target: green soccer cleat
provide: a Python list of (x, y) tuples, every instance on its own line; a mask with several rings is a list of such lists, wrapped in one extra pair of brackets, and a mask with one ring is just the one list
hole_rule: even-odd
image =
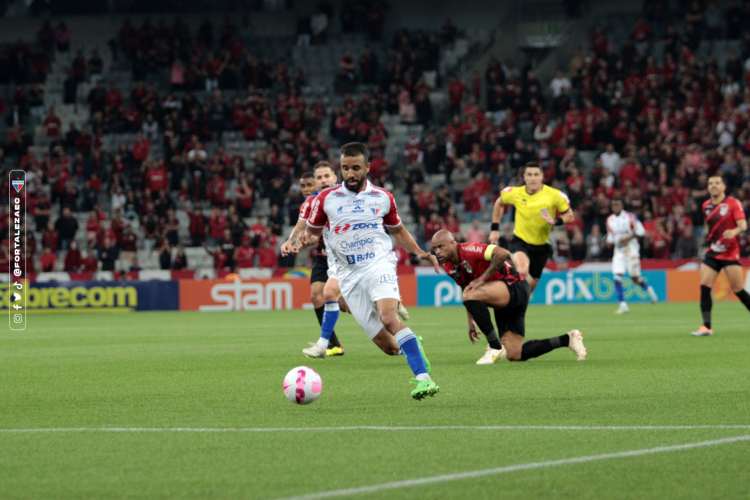
[(431, 365), (425, 354), (425, 352), (423, 346), (423, 338), (420, 336), (416, 336), (417, 339), (422, 357), (424, 362), (427, 373), (431, 375)]
[(412, 379), (411, 383), (418, 385), (411, 393), (411, 397), (417, 400), (421, 400), (428, 396), (433, 396), (440, 391), (440, 389), (433, 380), (422, 380)]

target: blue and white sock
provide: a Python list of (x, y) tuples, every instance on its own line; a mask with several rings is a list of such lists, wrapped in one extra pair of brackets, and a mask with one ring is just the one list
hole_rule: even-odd
[(615, 280), (615, 287), (617, 296), (620, 303), (624, 303), (625, 301), (624, 296), (624, 292), (622, 282), (622, 278), (616, 275)]
[(644, 278), (640, 278), (639, 283), (639, 284), (644, 290), (648, 290), (648, 288), (649, 286)]
[(317, 344), (324, 349), (328, 349), (328, 344), (336, 325), (339, 315), (340, 308), (338, 301), (333, 301), (329, 302), (325, 302), (320, 339), (318, 340)]
[(427, 372), (417, 339), (411, 329), (407, 327), (396, 334), (395, 339), (406, 357), (407, 361), (415, 376), (426, 378), (422, 375), (427, 375)]

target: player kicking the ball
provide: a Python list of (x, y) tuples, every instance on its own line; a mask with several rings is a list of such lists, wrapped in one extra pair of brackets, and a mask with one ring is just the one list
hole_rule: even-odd
[[(311, 299), (320, 327), (328, 331), (327, 336), (329, 340), (327, 351), (327, 356), (339, 356), (344, 354), (344, 350), (336, 335), (334, 330), (338, 317), (339, 306), (338, 301), (340, 295), (334, 267), (329, 266), (331, 260), (327, 257), (324, 238), (320, 238), (310, 277)], [(288, 239), (281, 247), (281, 255), (286, 256), (292, 253), (296, 254), (299, 246), (299, 238), (304, 232), (313, 202), (321, 190), (329, 188), (337, 183), (337, 176), (328, 162), (320, 162), (314, 166), (313, 172), (304, 173), (300, 179), (300, 191), (306, 199), (300, 207), (298, 221)], [(332, 312), (326, 315), (327, 310), (334, 310), (333, 304), (335, 304), (335, 319)]]
[(743, 288), (742, 269), (739, 259), (739, 245), (737, 236), (748, 229), (747, 222), (741, 203), (735, 197), (725, 196), (726, 186), (721, 176), (711, 176), (708, 181), (708, 190), (710, 197), (703, 205), (703, 212), (706, 217), (707, 243), (709, 247), (700, 266), (700, 279), (701, 283), (700, 305), (704, 324), (696, 331), (692, 332), (692, 336), (709, 336), (714, 334), (711, 325), (711, 315), (712, 303), (711, 290), (722, 268), (729, 281), (730, 287), (747, 309), (750, 310), (750, 294)]
[[(474, 327), (475, 321), (489, 343), (487, 353), (476, 364), (491, 364), (505, 356), (511, 361), (525, 361), (545, 354), (557, 348), (567, 347), (576, 354), (578, 361), (585, 360), (587, 353), (582, 341), (582, 334), (576, 329), (561, 336), (525, 342), (525, 316), (531, 292), (528, 281), (508, 263), (511, 257), (509, 251), (498, 246), (490, 244), (467, 243), (457, 244), (450, 231), (440, 230), (432, 237), (432, 248), (443, 268), (463, 290), (463, 302), (468, 314), (470, 340), (475, 343), (479, 336)], [(497, 325), (497, 331), (493, 325), (488, 307), (493, 308)]]
[[(441, 390), (429, 376), (429, 365), (418, 337), (398, 317), (398, 306), (400, 297), (396, 269), (397, 260), (392, 250), (392, 241), (383, 228), (387, 228), (401, 246), (424, 260), (429, 260), (439, 270), (435, 256), (423, 251), (402, 224), (392, 194), (386, 190), (372, 185), (366, 178), (370, 168), (367, 147), (360, 143), (349, 143), (341, 147), (341, 168), (343, 183), (320, 193), (314, 202), (301, 243), (306, 245), (320, 237), (325, 226), (329, 226), (328, 236), (329, 252), (335, 261), (342, 295), (358, 323), (373, 342), (388, 355), (404, 354), (414, 374), (416, 387), (410, 395), (419, 401), (427, 396), (432, 396)], [(302, 351), (308, 357), (325, 357), (327, 340), (321, 336), (319, 343)]]
[(652, 303), (656, 303), (658, 298), (653, 288), (647, 284), (645, 279), (641, 277), (640, 248), (637, 238), (645, 236), (645, 230), (642, 224), (634, 214), (624, 210), (623, 200), (615, 197), (611, 202), (612, 215), (606, 219), (607, 235), (607, 245), (614, 248), (612, 264), (616, 292), (620, 304), (615, 314), (624, 314), (630, 312), (624, 297), (623, 283), (623, 275), (627, 272), (634, 283), (642, 287), (647, 292)]

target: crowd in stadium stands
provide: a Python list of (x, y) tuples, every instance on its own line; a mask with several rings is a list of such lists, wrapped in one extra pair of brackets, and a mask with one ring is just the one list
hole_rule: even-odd
[[(87, 97), (90, 119), (86, 125), (62, 124), (52, 107), (45, 109), (40, 83), (49, 69), (49, 51), (68, 49), (71, 34), (64, 25), (43, 25), (35, 51), (20, 42), (0, 56), (0, 77), (17, 86), (6, 114), (9, 132), (6, 150), (0, 150), (0, 167), (7, 170), (14, 159), (27, 172), (33, 228), (42, 234), (42, 256), (34, 263), (37, 241), (31, 230), (25, 246), (29, 270), (74, 269), (113, 269), (117, 258), (138, 269), (136, 248), (157, 251), (162, 269), (187, 267), (183, 246), (205, 246), (218, 268), (274, 267), (291, 263), (276, 256), (283, 225), (295, 223), (302, 198), (295, 180), (319, 160), (337, 161), (335, 150), (319, 130), (326, 125), (330, 138), (340, 144), (355, 140), (367, 143), (372, 153), (371, 180), (388, 188), (404, 185), (415, 221), (417, 239), (425, 248), (435, 231), (448, 228), (460, 241), (485, 241), (487, 213), (504, 187), (521, 184), (521, 167), (529, 161), (541, 162), (547, 183), (568, 193), (577, 220), (555, 234), (556, 256), (559, 261), (608, 258), (605, 223), (611, 198), (620, 196), (648, 230), (642, 250), (644, 258), (695, 257), (699, 249), (708, 174), (721, 171), (733, 193), (750, 213), (750, 34), (743, 31), (750, 2), (718, 12), (714, 3), (688, 2), (682, 21), (673, 24), (662, 2), (646, 2), (649, 8), (622, 47), (614, 47), (603, 28), (597, 26), (588, 44), (575, 51), (568, 68), (542, 84), (529, 64), (520, 69), (493, 59), (483, 76), (474, 72), (464, 83), (452, 75), (447, 83), (449, 119), (434, 116), (425, 73), (437, 70), (441, 47), (453, 45), (459, 32), (449, 19), (437, 35), (401, 29), (390, 43), (388, 60), (380, 62), (368, 46), (359, 57), (346, 50), (332, 83), (338, 95), (330, 114), (320, 98), (308, 101), (299, 90), (305, 85), (305, 73), (283, 59), (272, 61), (245, 44), (246, 19), (238, 28), (228, 16), (217, 31), (207, 19), (194, 34), (181, 22), (134, 25), (126, 21), (110, 48), (129, 60), (136, 86), (130, 95), (123, 95), (116, 81), (102, 82), (102, 59), (98, 53), (76, 54), (65, 87), (65, 102), (74, 102), (78, 82), (97, 82)], [(389, 134), (379, 117), (384, 113), (400, 116), (402, 123), (425, 125), (425, 135), (412, 134), (404, 151), (404, 171), (396, 170), (383, 158)], [(352, 29), (352, 19), (367, 15), (371, 43), (380, 41), (386, 4), (375, 1), (365, 7), (350, 2), (341, 13), (343, 30)], [(232, 130), (249, 141), (264, 140), (267, 148), (250, 150), (249, 163), (240, 151), (220, 147), (209, 156), (205, 144)], [(723, 69), (709, 56), (700, 61), (695, 55), (702, 40), (741, 40), (740, 52), (730, 54)], [(297, 44), (325, 43), (318, 14), (330, 19), (333, 13), (319, 8), (309, 21), (311, 40), (306, 40), (307, 20), (300, 21)], [(29, 147), (35, 138), (23, 132), (29, 115), (38, 117), (47, 151), (38, 158)], [(120, 143), (112, 152), (104, 147), (108, 133), (138, 133), (132, 148)], [(271, 215), (246, 226), (259, 196), (270, 200)], [(170, 88), (157, 88), (148, 78), (162, 67), (170, 67)], [(189, 241), (180, 241), (177, 209), (187, 210)], [(602, 151), (592, 168), (584, 168), (579, 152)], [(86, 232), (87, 248), (79, 249), (73, 240), (79, 230)], [(78, 228), (72, 212), (90, 213), (84, 228)], [(444, 184), (433, 191), (427, 176), (444, 175)], [(742, 256), (750, 255), (750, 238), (742, 236)], [(0, 269), (7, 264), (7, 245), (0, 247)], [(63, 207), (59, 219), (50, 220), (53, 205)], [(55, 262), (56, 250), (67, 250), (63, 264)], [(110, 214), (101, 208), (100, 199), (109, 198)], [(198, 100), (195, 91), (207, 91), (208, 100)], [(471, 222), (471, 229), (462, 233), (459, 222)], [(229, 180), (238, 181), (233, 193), (227, 193)], [(39, 185), (49, 184), (49, 198)], [(502, 222), (512, 222), (512, 210)]]

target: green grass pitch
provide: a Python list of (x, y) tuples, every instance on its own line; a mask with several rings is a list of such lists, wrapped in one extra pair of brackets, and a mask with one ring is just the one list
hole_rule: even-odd
[[(566, 348), (525, 363), (475, 364), (486, 345), (469, 343), (463, 309), (412, 308), (409, 324), (423, 338), (441, 394), (418, 403), (409, 397), (412, 375), (404, 358), (384, 356), (362, 333), (349, 315), (342, 314), (337, 330), (346, 350), (346, 356), (310, 361), (300, 351), (318, 337), (313, 311), (30, 315), (26, 332), (0, 331), (0, 499), (165, 499), (169, 498), (264, 499), (288, 498), (435, 499), (457, 498), (750, 499), (750, 441), (739, 439), (703, 447), (689, 447), (598, 459), (571, 459), (750, 436), (750, 317), (739, 303), (719, 303), (714, 307), (714, 338), (691, 338), (701, 316), (697, 304), (631, 305), (631, 315), (614, 316), (615, 305), (530, 307), (527, 317), (527, 338), (546, 338), (576, 328), (583, 332), (589, 359), (578, 363)], [(316, 368), (324, 379), (321, 399), (309, 406), (292, 405), (282, 394), (282, 380), (287, 371), (302, 364)], [(471, 477), (449, 475), (536, 463), (516, 470), (500, 469)], [(397, 430), (402, 427), (463, 426), (467, 428)], [(580, 429), (541, 429), (528, 426), (574, 426)], [(521, 426), (480, 430), (478, 426)], [(373, 425), (382, 429), (340, 429)], [(315, 430), (270, 430), (311, 427)], [(397, 483), (426, 478), (423, 483)]]

